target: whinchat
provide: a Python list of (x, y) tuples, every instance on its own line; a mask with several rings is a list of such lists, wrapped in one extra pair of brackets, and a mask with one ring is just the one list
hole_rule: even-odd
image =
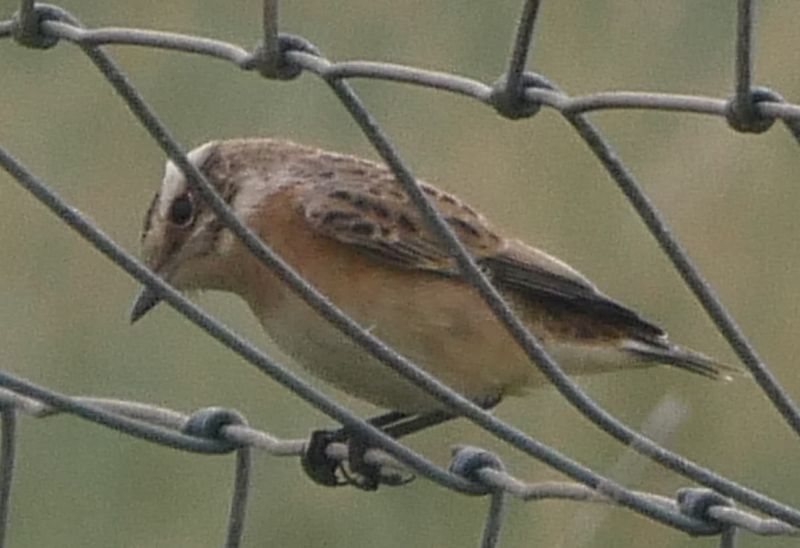
[[(519, 395), (545, 382), (544, 376), (530, 363), (475, 290), (462, 277), (454, 259), (432, 231), (388, 168), (372, 161), (276, 139), (245, 139), (209, 142), (190, 152), (189, 160), (207, 177), (238, 217), (307, 280), (365, 328), (444, 383), (477, 403), (495, 402), (508, 395)], [(411, 415), (440, 410), (442, 404), (374, 358), (325, 321), (257, 259), (223, 225), (172, 163), (167, 164), (164, 179), (146, 214), (142, 236), (143, 259), (150, 268), (179, 289), (222, 290), (240, 295), (279, 347), (312, 373), (353, 395), (381, 407)], [(421, 188), (513, 309), (567, 373), (578, 375), (667, 364), (712, 378), (727, 378), (727, 367), (704, 355), (672, 344), (662, 329), (599, 291), (588, 279), (563, 262), (519, 240), (503, 236), (480, 213), (455, 196), (421, 182)], [(152, 291), (145, 288), (133, 307), (132, 320), (137, 319), (159, 301)]]

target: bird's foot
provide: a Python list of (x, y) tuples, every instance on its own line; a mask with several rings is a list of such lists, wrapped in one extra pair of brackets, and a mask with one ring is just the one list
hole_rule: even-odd
[(339, 472), (342, 463), (327, 454), (327, 448), (331, 443), (344, 441), (339, 435), (342, 431), (322, 430), (313, 431), (301, 457), (302, 468), (313, 481), (324, 486), (333, 487), (345, 484), (345, 480), (341, 478)]
[[(330, 487), (350, 485), (365, 491), (375, 491), (380, 485), (397, 486), (407, 484), (415, 478), (412, 474), (402, 473), (392, 469), (367, 462), (365, 458), (367, 451), (372, 448), (358, 436), (352, 435), (344, 429), (337, 430), (319, 430), (313, 432), (301, 460), (302, 467), (309, 477), (318, 484)], [(339, 460), (329, 455), (327, 449), (331, 443), (346, 443), (348, 452), (347, 460)]]

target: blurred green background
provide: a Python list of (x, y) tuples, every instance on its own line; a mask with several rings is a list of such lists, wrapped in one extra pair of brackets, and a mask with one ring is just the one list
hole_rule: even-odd
[[(129, 398), (188, 411), (213, 404), (239, 408), (254, 426), (282, 437), (300, 437), (332, 422), (208, 338), (165, 305), (133, 328), (126, 316), (137, 285), (40, 206), (5, 173), (0, 173), (0, 367), (70, 394)], [(606, 174), (564, 121), (546, 109), (533, 119), (510, 123), (476, 102), (438, 92), (389, 83), (358, 81), (355, 86), (417, 175), (461, 195), (511, 233), (560, 256), (593, 278), (607, 292), (664, 325), (676, 340), (734, 363), (735, 358)], [(698, 115), (618, 111), (593, 115), (787, 390), (800, 395), (800, 381), (794, 371), (800, 298), (797, 205), (800, 201), (797, 145), (780, 126), (758, 137), (735, 134), (720, 119)], [(192, 455), (147, 444), (68, 416), (44, 420), (22, 419), (9, 547), (199, 547), (221, 545), (231, 487), (233, 458)], [(127, 248), (135, 252), (142, 217), (162, 174), (164, 156), (77, 48), (65, 43), (47, 51), (27, 50), (6, 39), (0, 45), (0, 143)], [(676, 92), (726, 97), (732, 88), (735, 2), (727, 0), (656, 2), (619, 1), (545, 2), (536, 33), (534, 67), (574, 94), (620, 89)], [(676, 451), (784, 501), (799, 505), (800, 477), (793, 468), (800, 445), (753, 383), (714, 384), (666, 368), (580, 380), (591, 395), (632, 426), (654, 423), (652, 434)], [(309, 75), (288, 83), (268, 82), (225, 63), (191, 55), (115, 46), (110, 50), (171, 130), (188, 147), (222, 137), (273, 135), (375, 158), (375, 153), (323, 83)], [(295, 460), (256, 456), (245, 546), (477, 546), (488, 500), (457, 496), (425, 481), (368, 495), (351, 489), (326, 490), (309, 483)], [(490, 82), (502, 72), (521, 4), (518, 0), (410, 2), (301, 0), (282, 4), (282, 29), (309, 37), (329, 58), (384, 60), (462, 74)], [(623, 510), (572, 503), (511, 501), (501, 540), (504, 547), (648, 545), (652, 548), (717, 546), (717, 539), (693, 539)], [(586, 422), (550, 388), (529, 398), (505, 402), (496, 413), (539, 439), (633, 487), (670, 494), (689, 482), (631, 454)], [(204, 35), (251, 47), (259, 38), (260, 2), (61, 1), (89, 26), (132, 26)], [(800, 101), (800, 72), (796, 70), (798, 2), (769, 2), (759, 6), (755, 76), (791, 101)], [(527, 480), (561, 479), (559, 474), (497, 443), (462, 420), (410, 439), (412, 445), (443, 464), (456, 442), (497, 449), (512, 472)], [(204, 295), (199, 302), (258, 343), (270, 347), (243, 304), (226, 295)], [(790, 546), (797, 541), (742, 535), (741, 547)], [(11, 17), (16, 2), (0, 0), (0, 19)], [(362, 414), (375, 410), (337, 393)]]

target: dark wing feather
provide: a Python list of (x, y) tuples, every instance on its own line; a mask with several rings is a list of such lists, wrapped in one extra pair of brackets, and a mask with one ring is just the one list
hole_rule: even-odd
[(650, 339), (662, 337), (664, 333), (662, 329), (642, 318), (639, 314), (604, 295), (589, 281), (566, 265), (543, 253), (518, 242), (512, 242), (512, 249), (478, 260), (480, 264), (492, 275), (492, 280), (498, 287), (512, 290), (531, 299), (578, 311), (616, 325), (633, 329), (638, 336)]
[[(429, 230), (420, 214), (387, 170), (377, 164), (349, 157), (341, 157), (338, 171), (328, 172), (314, 184), (296, 194), (307, 221), (316, 231), (353, 246), (388, 263), (404, 268), (429, 271), (448, 276), (459, 276), (458, 266), (445, 248)], [(481, 215), (454, 197), (423, 183), (423, 189), (479, 264), (499, 288), (512, 291), (525, 300), (538, 301), (552, 307), (585, 315), (630, 331), (633, 337), (654, 341), (663, 336), (663, 331), (634, 312), (602, 294), (591, 282), (569, 266), (549, 255), (517, 241), (509, 241), (498, 236)]]
[[(309, 225), (317, 231), (344, 243), (350, 244), (385, 261), (404, 268), (423, 270), (456, 276), (458, 270), (457, 265), (447, 251), (430, 232), (420, 214), (394, 181), (377, 178), (381, 171), (374, 174), (378, 180), (359, 178), (336, 177), (298, 191), (296, 195)], [(485, 236), (474, 227), (465, 225), (458, 228), (453, 226), (471, 249), (480, 247), (480, 238)], [(445, 217), (464, 223), (454, 210), (460, 207), (460, 203), (437, 204)], [(426, 191), (440, 193), (426, 185)]]

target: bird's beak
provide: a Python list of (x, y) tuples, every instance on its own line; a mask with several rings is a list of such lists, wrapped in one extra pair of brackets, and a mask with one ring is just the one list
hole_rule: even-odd
[[(165, 281), (169, 281), (168, 269), (165, 264), (168, 260), (165, 256), (164, 250), (169, 249), (169, 245), (159, 244), (163, 238), (163, 233), (156, 233), (155, 236), (149, 234), (143, 238), (142, 245), (142, 263)], [(136, 322), (163, 300), (157, 290), (145, 285), (141, 289), (134, 301), (130, 310), (130, 323), (132, 324)]]
[(152, 289), (148, 286), (144, 286), (137, 296), (132, 306), (130, 314), (130, 322), (134, 323), (137, 321), (153, 308), (161, 301), (161, 297)]

